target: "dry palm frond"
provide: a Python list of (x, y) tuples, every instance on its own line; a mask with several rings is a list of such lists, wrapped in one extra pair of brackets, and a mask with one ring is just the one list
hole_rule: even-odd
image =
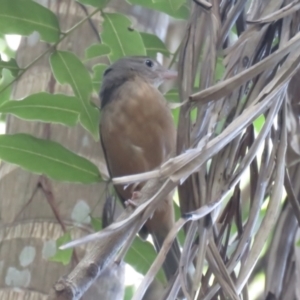
[[(190, 293), (191, 299), (206, 299), (235, 299), (236, 295), (244, 299), (248, 298), (248, 284), (266, 242), (276, 227), (276, 223), (283, 218), (281, 230), (289, 230), (282, 240), (282, 234), (274, 235), (271, 252), (267, 252), (267, 264), (264, 268), (267, 281), (265, 288), (265, 296), (272, 294), (277, 299), (294, 299), (295, 285), (291, 298), (282, 297), (287, 293), (285, 288), (286, 276), (296, 276), (292, 271), (287, 272), (287, 266), (293, 262), (293, 248), (297, 222), (292, 210), (281, 207), (286, 169), (286, 153), (289, 148), (288, 136), (291, 104), (286, 92), (290, 79), (296, 74), (299, 61), (299, 35), (295, 29), (298, 23), (299, 1), (275, 1), (253, 1), (246, 14), (246, 7), (249, 1), (221, 1), (212, 1), (213, 4), (221, 5), (219, 10), (204, 11), (195, 4), (193, 10), (201, 10), (199, 18), (210, 19), (211, 24), (220, 24), (217, 28), (210, 26), (210, 36), (201, 36), (201, 41), (191, 36), (186, 43), (186, 52), (182, 51), (181, 66), (185, 65), (192, 54), (189, 50), (190, 45), (201, 45), (202, 59), (200, 63), (201, 80), (200, 85), (202, 91), (190, 96), (192, 103), (198, 110), (198, 118), (193, 125), (188, 116), (191, 106), (187, 105), (181, 116), (184, 121), (180, 125), (179, 132), (192, 128), (191, 134), (179, 134), (179, 144), (183, 145), (180, 150), (194, 148), (181, 156), (182, 166), (176, 173), (175, 179), (182, 179), (193, 173), (179, 188), (180, 200), (183, 213), (193, 211), (192, 222), (198, 223), (196, 231), (194, 224), (190, 223), (188, 234), (192, 234), (194, 238), (189, 237), (190, 245), (183, 250), (190, 251), (195, 246), (194, 241), (198, 235), (199, 239), (197, 255), (208, 260), (207, 271), (203, 273), (203, 259), (195, 259), (197, 274), (194, 284), (199, 289)], [(217, 85), (211, 77), (217, 62), (216, 52), (221, 56), (225, 53), (226, 70), (223, 78)], [(196, 221), (203, 217), (200, 213), (203, 208), (220, 202), (212, 223), (208, 228), (204, 221)], [(262, 113), (266, 119), (259, 132), (255, 134), (252, 122)], [(237, 28), (238, 38), (235, 42), (230, 42), (229, 32), (234, 24)], [(193, 86), (195, 78), (187, 76), (181, 88), (183, 92), (187, 90), (187, 86)], [(290, 179), (290, 186), (296, 205), (299, 191), (294, 189), (294, 181)], [(213, 264), (212, 253), (217, 258), (220, 252), (223, 264)], [(268, 206), (262, 218), (261, 211), (267, 200)], [(242, 185), (242, 179), (249, 174), (246, 187)], [(235, 190), (229, 199), (225, 197), (231, 188)], [(248, 207), (249, 211), (243, 217), (242, 210)], [(210, 232), (202, 238), (204, 228)], [(237, 233), (232, 233), (232, 225), (237, 228)], [(215, 244), (218, 251), (210, 251)], [(290, 205), (288, 196), (286, 206)], [(200, 278), (202, 285), (197, 284)], [(182, 67), (183, 75), (186, 68)], [(295, 128), (293, 133), (297, 136)], [(277, 245), (273, 244), (276, 239)]]
[[(179, 118), (177, 156), (166, 163), (157, 171), (114, 179), (114, 183), (126, 183), (151, 179), (142, 190), (140, 205), (132, 212), (130, 207), (118, 221), (99, 233), (80, 241), (85, 242), (96, 238), (111, 237), (101, 254), (101, 269), (113, 261), (117, 252), (123, 247), (127, 247), (143, 222), (152, 214), (160, 200), (177, 185), (182, 216), (168, 236), (163, 247), (134, 297), (134, 300), (140, 300), (164, 261), (165, 256), (180, 228), (185, 227), (186, 237), (177, 278), (170, 285), (165, 299), (175, 299), (180, 287), (188, 299), (249, 299), (248, 287), (256, 273), (263, 271), (266, 279), (264, 298), (289, 300), (300, 294), (295, 278), (299, 264), (299, 250), (295, 244), (300, 217), (299, 195), (300, 191), (300, 175), (299, 100), (300, 90), (298, 65), (300, 61), (300, 36), (298, 32), (300, 17), (300, 2), (288, 0), (268, 0), (246, 1), (217, 0), (203, 1), (192, 1), (191, 14), (182, 43), (179, 62), (181, 109)], [(215, 77), (217, 62), (221, 57), (225, 65), (225, 71), (222, 79), (217, 83)], [(188, 286), (186, 277), (192, 264), (193, 282)], [(261, 115), (264, 121), (256, 131), (253, 123)], [(199, 90), (194, 92), (195, 78), (199, 78)], [(196, 119), (192, 119), (191, 111), (197, 109)], [(268, 244), (272, 246), (262, 255), (263, 249)], [(236, 38), (232, 37), (235, 26)], [(288, 196), (283, 196), (285, 188)], [(87, 264), (90, 258), (81, 264)]]

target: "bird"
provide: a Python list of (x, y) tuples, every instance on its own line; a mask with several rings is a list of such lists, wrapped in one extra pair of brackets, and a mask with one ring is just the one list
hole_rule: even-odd
[[(176, 141), (176, 129), (171, 111), (166, 100), (158, 88), (163, 82), (177, 77), (177, 72), (165, 68), (155, 59), (142, 56), (123, 57), (110, 65), (104, 72), (100, 94), (100, 108), (101, 112), (100, 123), (100, 138), (109, 174), (111, 178), (147, 172), (158, 168), (171, 157), (175, 155)], [(153, 214), (146, 222), (143, 228), (146, 232), (151, 234), (156, 250), (160, 250), (165, 239), (174, 224), (173, 191), (159, 206)], [(180, 244), (175, 239), (164, 263), (163, 268), (167, 279), (171, 280), (178, 269), (180, 254)], [(140, 183), (128, 186), (116, 185), (115, 189), (120, 199), (124, 203), (131, 198), (134, 192), (139, 192), (145, 183)]]

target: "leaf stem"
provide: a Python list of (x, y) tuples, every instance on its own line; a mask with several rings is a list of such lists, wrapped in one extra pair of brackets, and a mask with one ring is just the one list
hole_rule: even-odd
[(31, 62), (24, 68), (20, 69), (20, 71), (18, 75), (10, 82), (0, 90), (0, 94), (2, 93), (8, 88), (15, 82), (22, 77), (24, 73), (28, 70), (47, 54), (57, 47), (63, 40), (80, 26), (101, 10), (100, 8), (97, 8), (67, 31), (63, 33), (62, 31), (61, 35), (61, 37), (56, 43), (52, 45), (45, 51), (36, 58)]

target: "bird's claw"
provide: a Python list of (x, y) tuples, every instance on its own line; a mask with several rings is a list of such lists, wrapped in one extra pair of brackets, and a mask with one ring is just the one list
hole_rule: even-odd
[(137, 202), (131, 199), (129, 199), (124, 202), (124, 203), (127, 208), (129, 206), (136, 207), (139, 205), (136, 203)]
[(126, 207), (129, 206), (137, 207), (138, 205), (137, 201), (136, 200), (140, 198), (141, 193), (136, 191), (132, 193), (132, 196), (130, 200), (129, 198), (126, 202), (125, 200), (125, 205)]

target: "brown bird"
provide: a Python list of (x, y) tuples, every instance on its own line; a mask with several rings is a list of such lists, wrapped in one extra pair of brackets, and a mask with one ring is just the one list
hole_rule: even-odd
[[(100, 136), (109, 172), (111, 177), (117, 177), (145, 172), (155, 169), (175, 154), (176, 132), (171, 112), (165, 99), (157, 87), (165, 80), (177, 77), (177, 72), (166, 69), (159, 64), (156, 60), (145, 57), (126, 57), (115, 62), (104, 72), (102, 85), (100, 93), (101, 107)], [(174, 224), (174, 212), (172, 200), (172, 194), (166, 200), (162, 202), (153, 215), (145, 224), (146, 230), (152, 235), (157, 251), (160, 249), (165, 238)], [(175, 241), (166, 258), (164, 270), (169, 280), (177, 271), (180, 254), (179, 243)], [(144, 183), (138, 185), (122, 186), (114, 186), (123, 203), (132, 197), (132, 193), (141, 189)]]

